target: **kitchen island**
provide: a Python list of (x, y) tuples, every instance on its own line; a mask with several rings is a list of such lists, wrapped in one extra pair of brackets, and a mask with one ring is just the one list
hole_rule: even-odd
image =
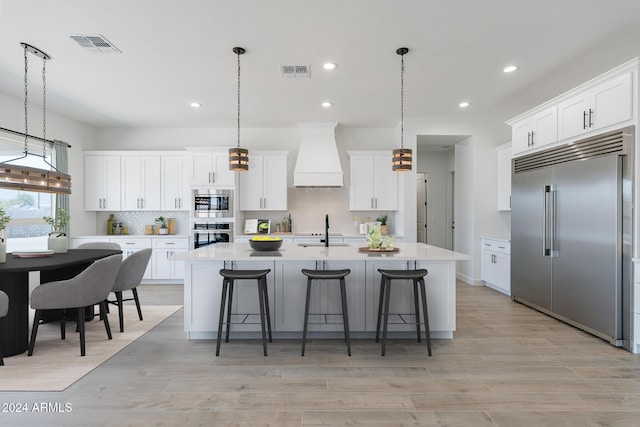
[[(221, 268), (242, 269), (272, 269), (267, 278), (267, 284), (273, 334), (274, 338), (301, 338), (306, 292), (306, 279), (300, 269), (351, 269), (351, 274), (346, 277), (349, 318), (351, 334), (353, 338), (367, 338), (375, 336), (380, 280), (378, 269), (406, 269), (425, 268), (429, 272), (425, 279), (427, 290), (429, 320), (432, 338), (452, 338), (456, 327), (456, 261), (471, 260), (467, 255), (420, 243), (397, 243), (398, 253), (362, 253), (357, 246), (307, 247), (285, 242), (278, 252), (257, 252), (252, 250), (248, 243), (221, 243), (174, 255), (171, 259), (185, 262), (184, 307), (184, 327), (189, 339), (215, 339), (218, 325), (222, 278), (219, 274)], [(339, 286), (331, 281), (312, 288), (310, 315), (309, 338), (337, 338), (342, 336), (342, 318), (335, 314), (341, 312)], [(260, 338), (259, 308), (255, 281), (235, 286), (233, 300), (234, 323), (231, 327), (231, 338)], [(389, 337), (415, 336), (415, 332), (412, 286), (394, 283), (391, 295)]]

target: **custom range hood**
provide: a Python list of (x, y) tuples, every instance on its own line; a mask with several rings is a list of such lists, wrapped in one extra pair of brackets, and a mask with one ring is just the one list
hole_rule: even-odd
[(294, 172), (294, 187), (341, 187), (343, 183), (343, 173), (335, 139), (335, 128), (338, 123), (300, 123), (300, 146)]

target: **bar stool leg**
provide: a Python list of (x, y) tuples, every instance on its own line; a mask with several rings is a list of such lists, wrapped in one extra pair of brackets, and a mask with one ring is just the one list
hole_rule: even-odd
[(272, 341), (272, 334), (271, 327), (270, 312), (268, 294), (267, 282), (266, 277), (262, 277), (264, 278), (260, 279), (263, 288), (263, 292), (265, 305), (266, 316), (269, 342), (271, 343)]
[(343, 322), (345, 334), (345, 339), (347, 343), (348, 351), (348, 356), (351, 356), (350, 336), (349, 327), (348, 307), (347, 300), (346, 292), (345, 279), (341, 277), (340, 281), (341, 295), (342, 302)]
[[(221, 340), (223, 323), (224, 323), (224, 318), (226, 298), (227, 290), (227, 279), (225, 278), (223, 279), (222, 290), (221, 303), (220, 307), (219, 320), (216, 349), (216, 356), (219, 356)], [(228, 330), (228, 325), (227, 328)]]
[(258, 292), (260, 312), (262, 337), (263, 349), (264, 356), (267, 356), (267, 343), (266, 338), (265, 321), (264, 317), (265, 315), (264, 300), (263, 289), (259, 281), (258, 284)]
[(389, 308), (390, 298), (390, 283), (386, 283), (385, 290), (385, 295), (384, 318), (383, 330), (382, 343), (382, 351), (381, 355), (385, 357), (386, 342), (388, 323)]
[(308, 277), (307, 282), (307, 286), (306, 297), (305, 310), (303, 330), (302, 347), (301, 356), (304, 356), (306, 342), (308, 322), (309, 308), (310, 302), (310, 298), (312, 279)]
[(431, 348), (430, 330), (429, 326), (428, 315), (427, 304), (425, 284), (424, 279), (419, 278), (422, 297), (423, 312), (425, 321), (425, 328), (426, 336), (428, 351), (428, 355), (431, 356), (432, 355)]
[(228, 283), (228, 287), (227, 290), (228, 294), (227, 303), (227, 321), (225, 337), (225, 342), (229, 343), (230, 326), (231, 322), (230, 321), (232, 310), (232, 304), (234, 288), (234, 279), (227, 279)]
[(383, 304), (386, 280), (385, 280), (384, 276), (381, 276), (380, 292), (379, 297), (379, 303), (377, 319), (376, 332), (375, 342), (379, 342), (380, 324), (382, 316)]
[(421, 342), (420, 318), (419, 299), (417, 280), (412, 280), (413, 284), (414, 301), (415, 309), (416, 322), (417, 338), (417, 342)]

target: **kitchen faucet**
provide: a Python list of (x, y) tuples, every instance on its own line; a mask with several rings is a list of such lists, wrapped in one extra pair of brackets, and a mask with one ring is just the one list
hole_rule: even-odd
[(330, 215), (326, 214), (325, 219), (325, 232), (324, 247), (329, 247), (329, 216)]

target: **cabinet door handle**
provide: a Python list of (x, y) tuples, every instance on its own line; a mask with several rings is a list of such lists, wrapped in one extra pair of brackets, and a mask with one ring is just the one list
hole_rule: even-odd
[(266, 198), (263, 198), (263, 209), (266, 209)]
[(141, 198), (141, 208), (145, 208), (144, 207), (145, 202), (144, 204), (144, 198)]
[(592, 117), (594, 111), (590, 108), (589, 111), (588, 123), (589, 127), (591, 127), (593, 126)]
[(371, 198), (371, 202), (370, 205), (372, 209), (374, 207), (373, 198)]
[(528, 132), (527, 135), (527, 146), (530, 147), (531, 145), (531, 132)]
[(535, 132), (533, 131), (531, 131), (531, 146), (534, 146), (534, 138)]
[(586, 129), (587, 127), (587, 112), (583, 110), (583, 129)]
[(215, 172), (211, 172), (211, 177), (212, 175), (211, 182), (214, 183), (215, 183)]

